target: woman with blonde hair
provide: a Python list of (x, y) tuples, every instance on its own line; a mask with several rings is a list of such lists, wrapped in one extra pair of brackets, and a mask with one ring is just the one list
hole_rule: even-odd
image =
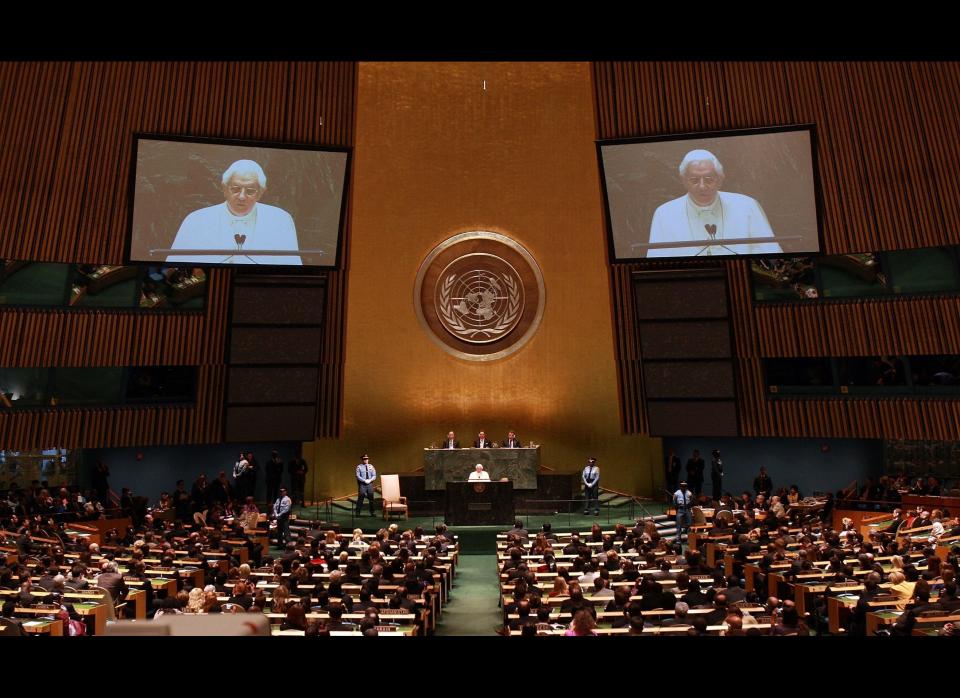
[(363, 539), (363, 531), (359, 527), (353, 530), (352, 539), (348, 546), (349, 549), (356, 550), (359, 554), (366, 550), (369, 546)]
[(551, 598), (559, 596), (567, 596), (569, 591), (568, 585), (565, 579), (558, 575), (554, 580), (553, 588), (547, 596)]
[(290, 599), (290, 594), (289, 590), (285, 584), (280, 584), (273, 590), (272, 597), (273, 613), (285, 613), (287, 604)]
[(189, 592), (187, 605), (184, 611), (187, 613), (194, 613), (194, 614), (202, 612), (204, 601), (204, 592), (202, 588), (198, 587), (195, 587)]
[(895, 570), (888, 574), (888, 581), (891, 585), (888, 591), (898, 597), (896, 605), (897, 610), (903, 611), (912, 598), (916, 582), (908, 582), (904, 573), (898, 570)]
[(658, 545), (661, 537), (655, 523), (652, 519), (649, 519), (644, 522), (643, 529), (643, 538), (648, 541), (651, 545), (655, 546)]

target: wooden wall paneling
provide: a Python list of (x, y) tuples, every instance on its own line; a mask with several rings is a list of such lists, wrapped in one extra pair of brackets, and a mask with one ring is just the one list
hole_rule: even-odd
[(941, 244), (957, 244), (960, 240), (960, 228), (954, 223), (960, 219), (960, 199), (957, 195), (956, 172), (956, 163), (960, 161), (960, 139), (956, 138), (960, 130), (960, 78), (955, 63), (910, 63), (905, 65), (913, 91), (919, 124), (922, 124), (921, 136), (927, 156), (928, 176), (925, 183), (931, 193), (934, 207), (943, 221)]
[(721, 65), (714, 63), (682, 63), (663, 63), (662, 70), (666, 107), (666, 130), (671, 133), (681, 133), (687, 131), (719, 130), (727, 127), (729, 121), (726, 111), (726, 90), (723, 82)]
[(194, 76), (192, 87), (191, 109), (188, 124), (188, 129), (191, 135), (202, 136), (229, 136), (223, 130), (223, 117), (225, 106), (225, 93), (224, 86), (228, 76), (228, 64), (224, 62), (201, 62), (194, 65)]
[(199, 347), (201, 362), (222, 364), (224, 360), (224, 354), (226, 342), (230, 293), (233, 271), (225, 269), (213, 269), (208, 275), (208, 289), (205, 313), (205, 322)]
[(617, 106), (623, 128), (629, 132), (635, 132), (641, 125), (639, 110), (639, 101), (637, 97), (636, 82), (637, 78), (636, 63), (619, 64), (615, 72), (617, 92), (620, 96)]
[(618, 359), (618, 382), (620, 390), (620, 405), (622, 429), (627, 433), (646, 433), (649, 428), (648, 416), (644, 407), (645, 400), (638, 342), (639, 333), (636, 318), (635, 294), (633, 276), (636, 269), (635, 265), (625, 266), (621, 265), (613, 268), (612, 282), (614, 289), (612, 297), (613, 324), (616, 329), (615, 338)]
[(733, 62), (723, 64), (723, 73), (726, 82), (730, 128), (753, 128), (763, 125), (791, 124), (797, 122), (789, 99), (790, 91), (787, 84), (787, 77), (782, 63), (757, 62)]
[[(594, 119), (597, 131), (597, 139), (609, 137), (612, 132), (615, 121), (607, 100), (594, 98)], [(594, 95), (610, 95), (609, 79), (610, 65), (602, 62), (593, 62), (591, 66), (591, 84)]]
[(5, 97), (9, 97), (10, 111), (3, 120), (3, 146), (0, 150), (0, 175), (5, 185), (0, 188), (0, 208), (3, 223), (0, 227), (0, 257), (19, 259), (46, 259), (44, 239), (39, 233), (49, 212), (47, 207), (36, 205), (32, 198), (50, 192), (54, 178), (52, 163), (57, 160), (66, 105), (62, 97), (71, 77), (72, 65), (65, 63), (3, 63), (2, 70)]
[(146, 133), (189, 133), (189, 117), (192, 106), (191, 93), (195, 72), (195, 64), (183, 62), (167, 62), (161, 63), (142, 62), (133, 64), (133, 87), (130, 92), (131, 106), (128, 112), (128, 127), (130, 131), (140, 131)]
[(130, 95), (134, 88), (132, 63), (108, 63), (91, 65), (95, 92), (89, 112), (85, 116), (89, 123), (96, 126), (96, 138), (90, 138), (86, 133), (82, 134), (90, 143), (86, 161), (82, 165), (86, 178), (83, 186), (74, 188), (75, 194), (80, 196), (74, 258), (78, 262), (122, 262), (126, 223), (126, 196), (130, 155), (130, 143), (127, 111), (130, 105)]
[(863, 186), (873, 193), (876, 221), (877, 248), (932, 246), (942, 239), (941, 220), (928, 185), (929, 169), (926, 162), (925, 145), (921, 140), (913, 103), (912, 85), (908, 81), (905, 68), (901, 63), (850, 63), (847, 68), (852, 87), (849, 94), (858, 114), (865, 164)]
[(619, 328), (615, 333), (616, 348), (619, 359), (617, 363), (620, 395), (621, 428), (627, 433), (647, 432), (648, 426), (647, 416), (644, 404), (642, 373), (638, 343), (639, 334), (636, 319), (635, 298), (632, 280), (634, 269), (633, 265), (614, 267), (612, 281), (615, 288), (612, 298), (613, 324), (615, 328)]
[(317, 65), (309, 63), (295, 63), (290, 68), (290, 78), (287, 85), (286, 102), (288, 106), (286, 113), (286, 121), (284, 127), (285, 139), (294, 142), (302, 142), (313, 140), (313, 111), (312, 107), (316, 102), (319, 82)]
[(317, 436), (323, 438), (337, 438), (340, 433), (340, 421), (342, 398), (342, 378), (344, 362), (344, 345), (346, 278), (343, 272), (328, 272), (324, 296), (324, 328), (322, 338), (323, 347), (320, 359), (320, 382), (318, 388), (318, 405), (316, 413), (317, 425)]
[[(738, 355), (745, 356), (753, 352), (764, 357), (817, 356), (871, 356), (883, 353), (895, 355), (960, 353), (960, 298), (938, 297), (854, 300), (827, 304), (758, 306), (744, 311), (742, 302), (738, 307), (746, 315), (756, 319), (756, 334), (743, 334), (744, 341), (737, 344)], [(738, 310), (736, 329), (745, 324)]]
[(848, 82), (845, 64), (835, 63), (822, 63), (817, 65), (820, 89), (823, 96), (824, 110), (818, 131), (825, 131), (829, 137), (830, 150), (821, 151), (820, 163), (833, 165), (833, 176), (824, 183), (824, 204), (832, 214), (835, 225), (830, 230), (832, 244), (827, 249), (831, 252), (851, 252), (877, 249), (876, 239), (872, 233), (876, 225), (871, 194), (862, 184), (865, 180), (862, 143), (859, 138), (859, 116), (849, 103), (850, 86)]
[(845, 249), (846, 227), (844, 221), (844, 207), (838, 195), (838, 167), (835, 155), (837, 148), (837, 136), (830, 121), (821, 82), (819, 64), (808, 62), (788, 62), (783, 64), (784, 82), (792, 112), (792, 123), (815, 123), (817, 130), (817, 157), (822, 196), (822, 218), (821, 223), (824, 233), (824, 252), (832, 252), (838, 249)]

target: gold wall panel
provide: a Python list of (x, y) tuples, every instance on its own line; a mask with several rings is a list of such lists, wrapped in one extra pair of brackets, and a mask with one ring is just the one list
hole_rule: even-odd
[[(498, 441), (513, 427), (521, 438), (542, 444), (542, 463), (561, 472), (578, 472), (589, 455), (598, 457), (605, 487), (649, 495), (660, 479), (660, 440), (621, 435), (609, 275), (595, 150), (594, 104), (588, 63), (365, 63), (359, 67), (347, 302), (346, 355), (341, 439), (320, 439), (304, 448), (317, 472), (317, 493), (337, 495), (355, 491), (354, 466), (365, 451), (381, 473), (413, 471), (422, 465), (422, 448), (454, 428), (462, 441), (471, 441), (481, 428)], [(499, 361), (476, 363), (450, 356), (431, 341), (417, 320), (411, 297), (419, 264), (432, 248), (451, 235), (470, 230), (487, 230), (508, 235), (526, 247), (540, 264), (546, 288), (546, 305), (540, 329), (520, 351)]]

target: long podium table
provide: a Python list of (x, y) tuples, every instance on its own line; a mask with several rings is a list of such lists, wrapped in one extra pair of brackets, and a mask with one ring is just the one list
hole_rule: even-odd
[(540, 446), (533, 448), (496, 448), (424, 449), (425, 490), (444, 490), (448, 482), (465, 481), (474, 470), (477, 463), (482, 464), (493, 482), (506, 478), (513, 483), (513, 488), (519, 490), (537, 490), (537, 475), (540, 463)]

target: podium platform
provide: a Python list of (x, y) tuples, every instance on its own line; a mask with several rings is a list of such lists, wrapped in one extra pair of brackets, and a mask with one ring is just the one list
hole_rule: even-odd
[(478, 480), (466, 482), (448, 482), (446, 486), (447, 500), (445, 519), (448, 525), (479, 525), (512, 524), (514, 520), (513, 483), (507, 482)]
[(474, 470), (477, 463), (482, 464), (493, 481), (508, 478), (516, 490), (537, 490), (537, 475), (540, 464), (540, 446), (533, 448), (498, 448), (424, 449), (425, 486), (427, 490), (443, 490), (448, 482), (465, 481)]

